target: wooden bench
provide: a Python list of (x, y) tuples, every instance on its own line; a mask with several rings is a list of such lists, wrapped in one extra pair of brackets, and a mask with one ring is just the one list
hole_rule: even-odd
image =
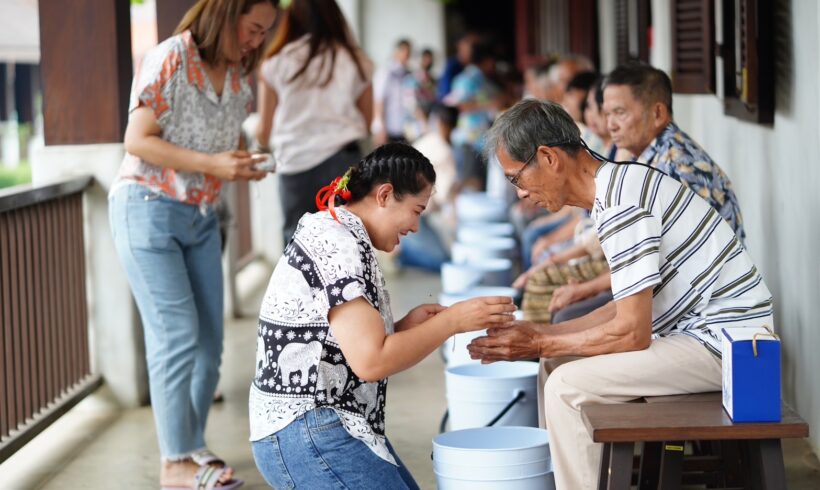
[(741, 481), (739, 488), (786, 489), (781, 439), (808, 437), (810, 427), (792, 410), (784, 404), (781, 423), (733, 423), (722, 407), (719, 393), (695, 396), (667, 397), (647, 403), (633, 403), (609, 405), (591, 405), (582, 408), (583, 420), (594, 442), (604, 443), (598, 489), (629, 489), (632, 483), (635, 443), (643, 443), (642, 453), (638, 461), (638, 488), (667, 489), (680, 488), (684, 466), (684, 449), (686, 441), (722, 441), (715, 446), (723, 445), (722, 463), (731, 462), (732, 458), (726, 458), (727, 448), (735, 455), (742, 467), (734, 473)]

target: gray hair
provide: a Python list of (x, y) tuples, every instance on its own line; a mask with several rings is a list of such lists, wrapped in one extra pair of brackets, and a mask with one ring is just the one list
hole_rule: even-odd
[(560, 105), (550, 102), (544, 102), (533, 99), (525, 99), (516, 104), (497, 118), (486, 135), (485, 154), (488, 161), (495, 157), (499, 148), (503, 147), (514, 161), (524, 162), (532, 156), (538, 147), (544, 145), (559, 147), (574, 157), (581, 145), (580, 131), (576, 123)]

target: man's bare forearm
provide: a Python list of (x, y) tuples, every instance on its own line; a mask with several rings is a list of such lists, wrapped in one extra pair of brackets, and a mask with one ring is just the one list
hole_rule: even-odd
[(616, 310), (615, 303), (611, 301), (603, 306), (581, 317), (556, 324), (549, 325), (544, 331), (553, 334), (567, 334), (580, 332), (602, 324), (613, 319), (616, 314)]
[(626, 297), (617, 302), (612, 301), (585, 316), (559, 324), (539, 336), (538, 343), (542, 357), (580, 356), (591, 356), (612, 353), (633, 351), (647, 348), (651, 342), (652, 324), (652, 288), (647, 288), (639, 293)]
[(639, 350), (648, 347), (649, 335), (639, 334), (634, 327), (622, 324), (618, 319), (614, 318), (604, 323), (581, 330), (562, 334), (553, 333), (543, 335), (540, 340), (541, 356), (546, 358), (572, 356), (581, 356), (585, 357), (606, 354)]
[(595, 278), (580, 284), (584, 289), (585, 297), (590, 297), (611, 289), (611, 275), (608, 270)]

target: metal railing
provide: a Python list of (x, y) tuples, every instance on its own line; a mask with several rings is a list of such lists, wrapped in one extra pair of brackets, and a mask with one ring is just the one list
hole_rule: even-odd
[(99, 385), (102, 379), (91, 371), (86, 286), (83, 211), (83, 193), (93, 181), (89, 176), (61, 183), (38, 187), (23, 186), (0, 191), (0, 463), (6, 459)]

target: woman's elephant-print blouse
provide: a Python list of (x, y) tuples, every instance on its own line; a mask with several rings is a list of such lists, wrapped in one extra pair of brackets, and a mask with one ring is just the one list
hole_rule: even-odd
[(262, 304), (257, 330), (256, 374), (250, 390), (251, 441), (260, 440), (282, 429), (303, 413), (318, 407), (335, 409), (349, 434), (363, 442), (382, 458), (396, 464), (386, 445), (384, 415), (387, 379), (368, 383), (358, 378), (350, 368), (328, 323), (328, 313), (331, 307), (362, 297), (381, 313), (386, 334), (392, 334), (394, 329), (389, 299), (370, 239), (360, 219), (343, 208), (337, 208), (338, 222), (326, 212), (304, 215), (300, 221), (296, 232), (274, 270)]

